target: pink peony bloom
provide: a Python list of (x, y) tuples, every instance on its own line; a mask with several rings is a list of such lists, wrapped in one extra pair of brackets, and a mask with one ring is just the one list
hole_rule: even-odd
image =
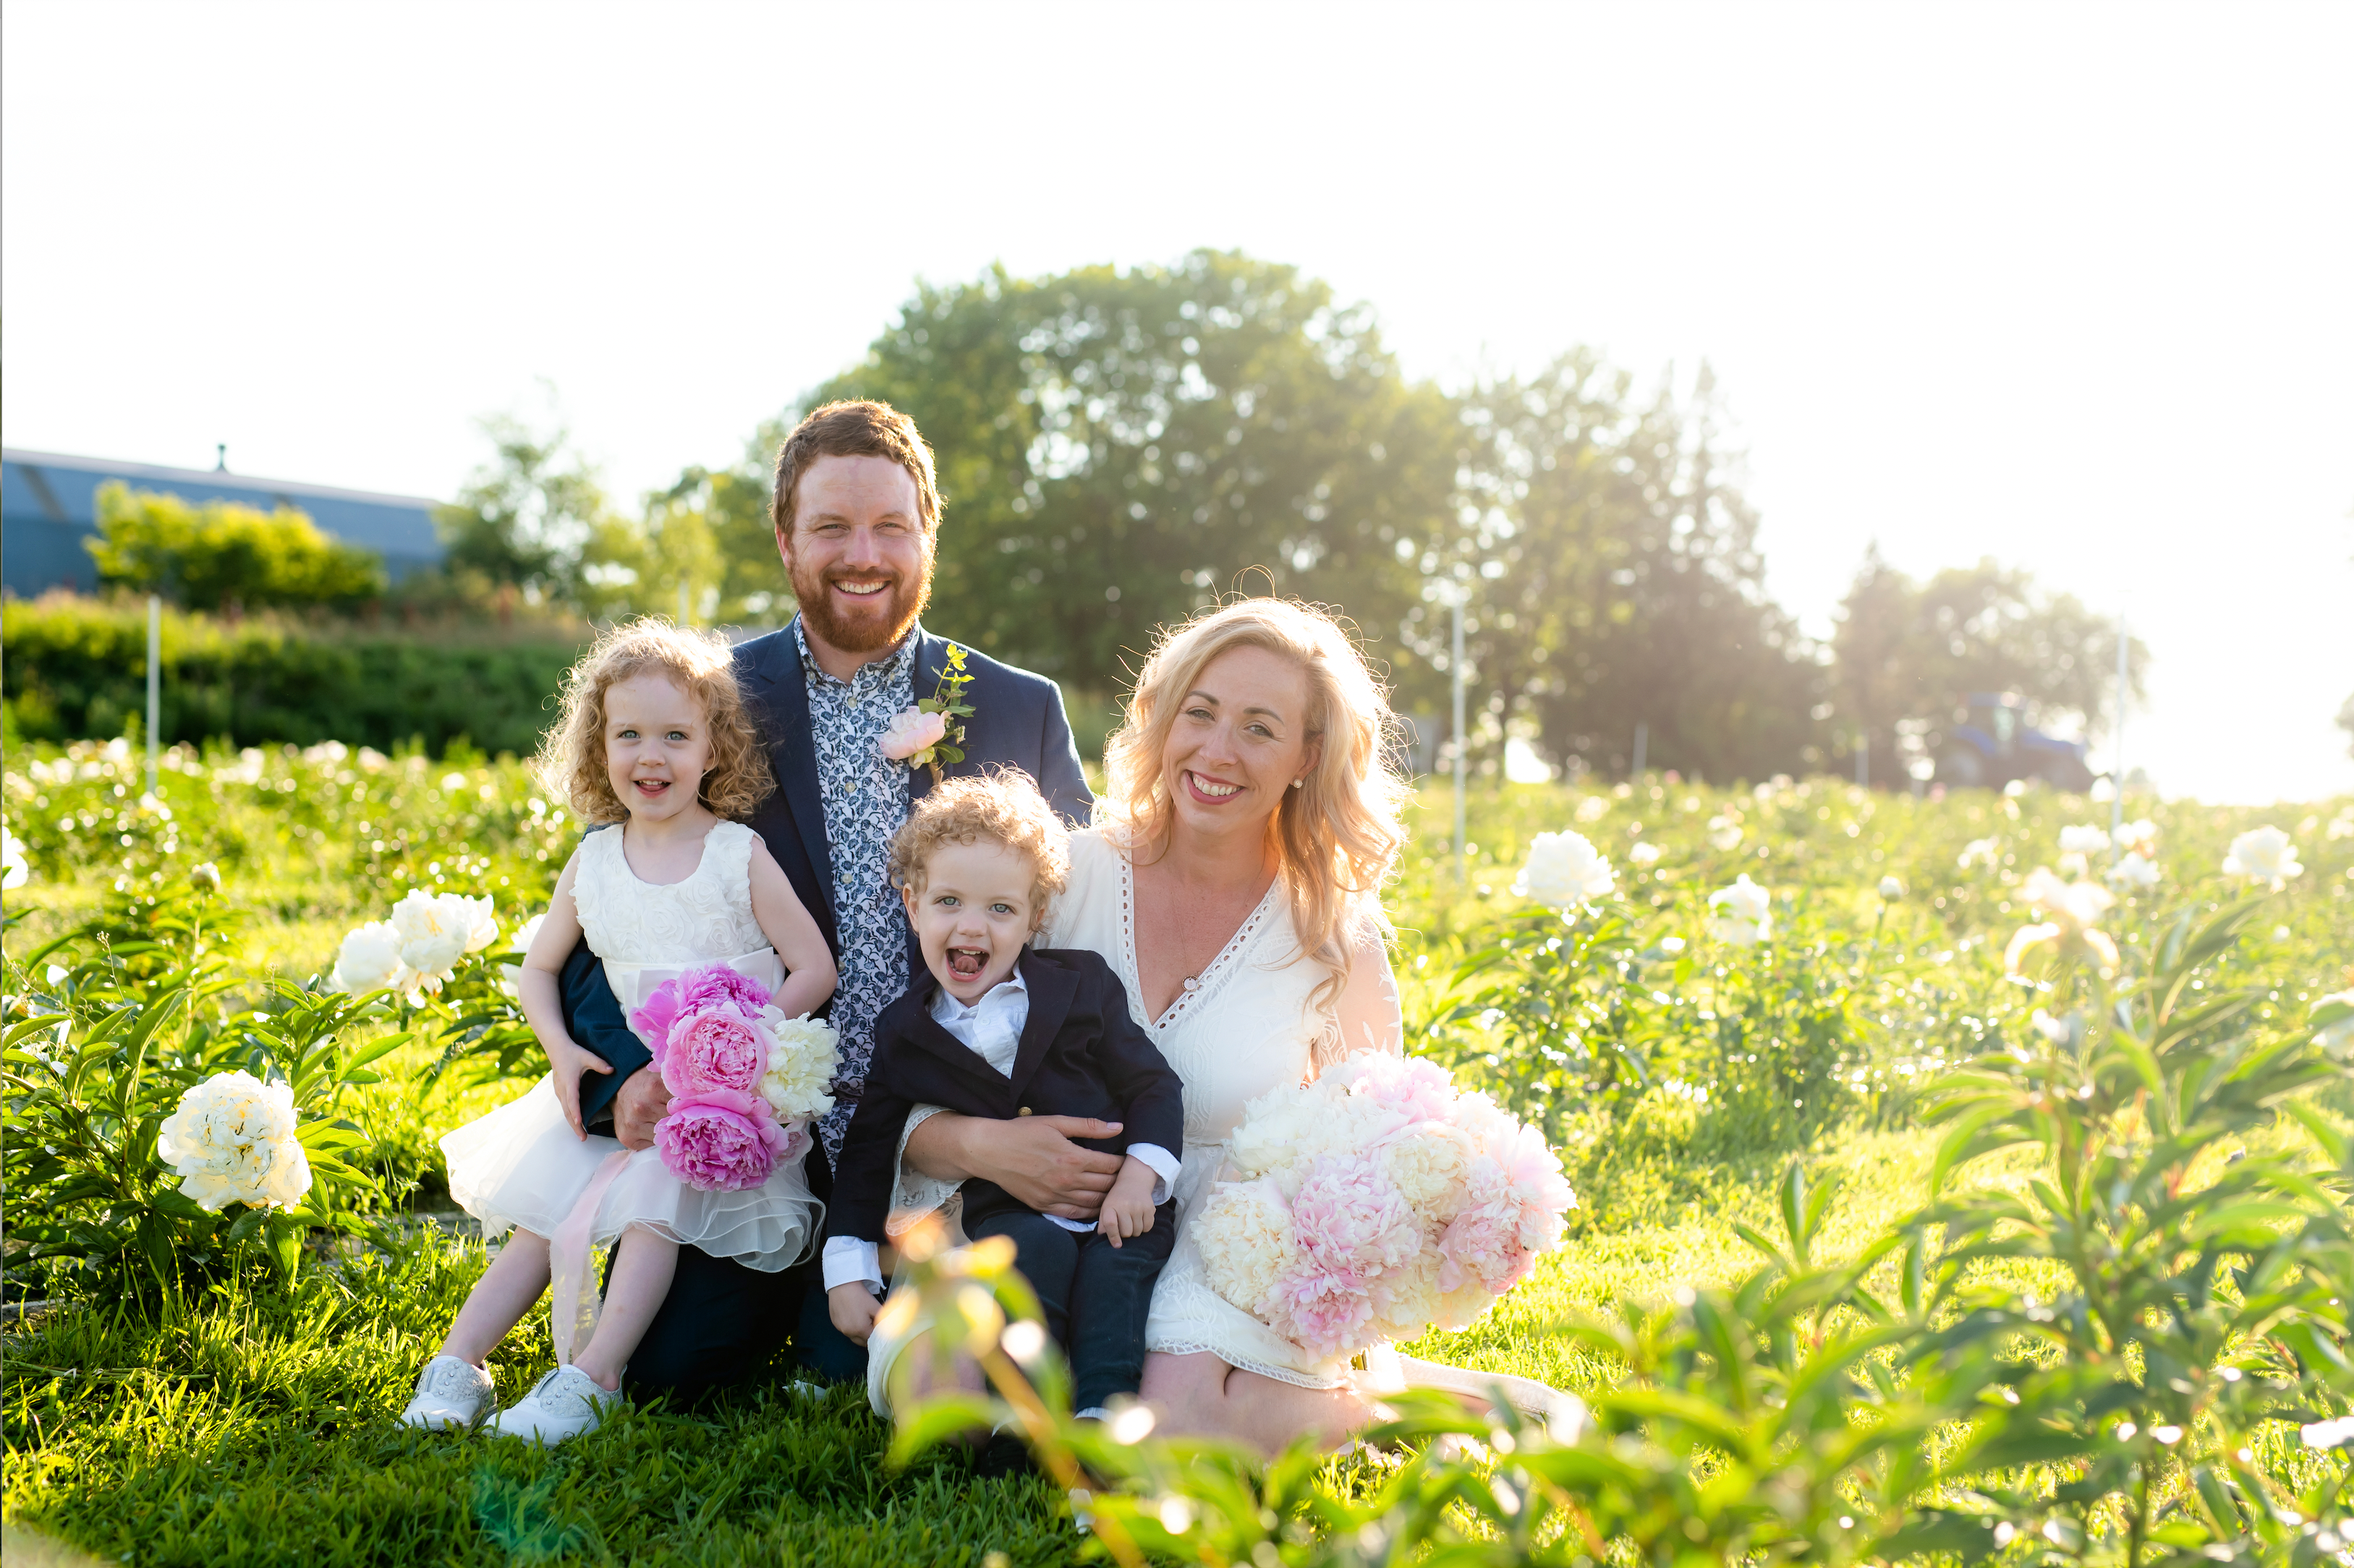
[(1537, 1129), (1522, 1124), (1494, 1154), (1504, 1182), (1521, 1207), (1521, 1245), (1530, 1251), (1549, 1251), (1558, 1245), (1563, 1233), (1564, 1215), (1575, 1203), (1575, 1197), (1563, 1173), (1560, 1160)]
[(673, 1023), (681, 1011), (680, 980), (673, 980), (662, 982), (629, 1017), (630, 1025), (650, 1047), (658, 1066), (664, 1053)]
[(680, 1012), (693, 1012), (722, 1001), (733, 1003), (748, 1015), (755, 1016), (771, 1001), (770, 991), (758, 981), (724, 964), (715, 964), (686, 971), (678, 978)]
[(1317, 1354), (1329, 1357), (1363, 1349), (1373, 1314), (1373, 1304), (1364, 1285), (1351, 1274), (1333, 1272), (1312, 1272), (1281, 1280), (1267, 1298), (1270, 1325)]
[(758, 1187), (766, 1182), (779, 1159), (785, 1158), (790, 1140), (766, 1113), (765, 1103), (751, 1095), (718, 1090), (692, 1100), (674, 1100), (655, 1128), (655, 1143), (665, 1169), (697, 1190), (732, 1192)]
[(1425, 1244), (1421, 1228), (1405, 1200), (1374, 1160), (1365, 1156), (1337, 1158), (1325, 1155), (1311, 1164), (1290, 1207), (1298, 1240), (1316, 1266), (1331, 1273), (1377, 1274), (1414, 1256)]
[(1447, 1072), (1426, 1059), (1381, 1056), (1363, 1058), (1368, 1065), (1351, 1086), (1352, 1094), (1365, 1097), (1395, 1115), (1404, 1123), (1447, 1120), (1450, 1117), (1458, 1094)]
[(903, 760), (914, 757), (938, 744), (945, 736), (946, 716), (938, 713), (925, 713), (914, 707), (895, 715), (879, 743), (884, 757), (895, 760)]
[(1522, 1206), (1508, 1194), (1503, 1194), (1458, 1214), (1443, 1230), (1437, 1244), (1441, 1259), (1437, 1284), (1442, 1291), (1451, 1293), (1471, 1281), (1492, 1294), (1500, 1294), (1530, 1274), (1535, 1258), (1521, 1245)]
[(660, 1074), (673, 1097), (697, 1097), (716, 1090), (749, 1093), (755, 1089), (768, 1067), (770, 1041), (756, 1018), (732, 1004), (724, 1002), (682, 1012), (672, 1026), (667, 1047), (659, 1059)]

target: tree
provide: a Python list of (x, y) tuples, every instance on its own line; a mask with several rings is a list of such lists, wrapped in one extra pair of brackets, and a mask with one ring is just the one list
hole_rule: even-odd
[[(2030, 573), (1986, 558), (1974, 567), (1944, 569), (1923, 584), (1891, 567), (1872, 546), (1841, 607), (1832, 642), (1836, 752), (1851, 755), (1856, 740), (1868, 737), (1876, 757), (1935, 757), (1960, 705), (1971, 692), (2013, 693), (2035, 704), (2041, 720), (2094, 733), (2114, 723), (2115, 622), (2095, 614), (2071, 594), (2039, 592)], [(2139, 698), (2148, 651), (2137, 638), (2131, 645), (2129, 697)]]
[(101, 580), (141, 591), (160, 593), (186, 609), (333, 606), (348, 609), (381, 596), (387, 579), (379, 556), (323, 533), (306, 514), (288, 506), (270, 513), (232, 502), (214, 501), (197, 506), (175, 494), (132, 490), (112, 481), (98, 492), (98, 535), (87, 542)]
[(1288, 267), (1203, 249), (1169, 267), (1095, 267), (1025, 281), (996, 269), (969, 284), (921, 288), (861, 364), (816, 389), (811, 400), (878, 397), (910, 413), (936, 449), (946, 504), (932, 619), (986, 649), (1099, 694), (1119, 686), (1160, 623), (1182, 620), (1225, 590), (1276, 591), (1328, 603), (1352, 618), (1404, 681), (1435, 679), (1397, 638), (1405, 616), (1421, 604), (1420, 559), (1447, 528), (1457, 440), (1451, 406), (1436, 387), (1405, 382), (1366, 308), (1336, 304), (1330, 287)]
[(596, 612), (637, 581), (642, 546), (638, 531), (612, 512), (594, 471), (573, 450), (562, 429), (545, 433), (511, 416), (493, 416), (481, 422), (494, 449), (493, 460), (477, 471), (454, 502), (437, 508), (434, 518), (446, 549), (440, 573), (462, 597), (480, 588), (513, 588), (528, 602)]
[[(1798, 770), (1804, 766), (1819, 672), (1791, 619), (1765, 595), (1755, 512), (1740, 493), (1738, 459), (1723, 448), (1713, 376), (1703, 366), (1688, 402), (1664, 386), (1646, 407), (1630, 405), (1630, 378), (1579, 349), (1529, 379), (1505, 378), (1474, 387), (1463, 402), (1458, 530), (1422, 564), (1468, 588), (1467, 654), (1490, 698), (1491, 743), (1514, 723), (1533, 722), (1535, 746), (1550, 761), (1622, 774), (1629, 766), (1637, 725), (1648, 729), (1647, 763), (1726, 779)], [(1413, 624), (1425, 656), (1443, 662), (1447, 614), (1434, 601)]]

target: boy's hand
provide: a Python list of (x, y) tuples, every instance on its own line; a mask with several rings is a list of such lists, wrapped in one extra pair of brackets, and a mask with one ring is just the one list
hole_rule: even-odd
[(1116, 1250), (1121, 1245), (1123, 1237), (1133, 1238), (1151, 1230), (1154, 1220), (1153, 1192), (1159, 1179), (1151, 1167), (1133, 1156), (1125, 1157), (1122, 1167), (1102, 1205), (1098, 1222), (1101, 1232)]
[(832, 1287), (828, 1293), (828, 1308), (831, 1319), (837, 1330), (861, 1348), (868, 1343), (881, 1304), (867, 1284), (862, 1281), (851, 1281)]
[(579, 1108), (579, 1084), (582, 1072), (612, 1073), (610, 1064), (566, 1037), (540, 1041), (550, 1065), (554, 1090), (568, 1124), (578, 1138), (586, 1139), (585, 1127)]

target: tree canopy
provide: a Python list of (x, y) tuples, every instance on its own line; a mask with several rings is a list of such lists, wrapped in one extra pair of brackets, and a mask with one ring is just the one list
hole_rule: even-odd
[(306, 514), (289, 506), (270, 512), (224, 500), (193, 504), (177, 495), (133, 490), (111, 481), (97, 493), (97, 535), (86, 542), (102, 582), (160, 594), (184, 608), (208, 610), (272, 607), (355, 606), (382, 595), (387, 577), (380, 556), (323, 533)]

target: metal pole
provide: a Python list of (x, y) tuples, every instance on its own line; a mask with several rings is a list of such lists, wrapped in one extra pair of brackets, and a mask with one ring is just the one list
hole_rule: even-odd
[(1860, 789), (1868, 789), (1870, 780), (1870, 743), (1868, 731), (1859, 736), (1856, 751), (1856, 786)]
[(147, 652), (146, 727), (146, 794), (153, 796), (157, 792), (160, 715), (160, 639), (161, 600), (159, 596), (150, 594)]
[(1648, 734), (1648, 723), (1638, 722), (1635, 734), (1630, 777), (1638, 780), (1643, 776), (1646, 766)]
[(1464, 595), (1458, 589), (1452, 597), (1452, 621), (1450, 665), (1454, 744), (1453, 772), (1454, 837), (1453, 842), (1455, 873), (1458, 885), (1465, 881), (1466, 824), (1466, 697), (1464, 673)]
[(2129, 640), (2125, 618), (2121, 613), (2118, 623), (2117, 664), (2115, 696), (2115, 726), (2112, 765), (2115, 791), (2112, 806), (2111, 857), (2113, 862), (2120, 855), (2115, 835), (2122, 825), (2124, 807), (2123, 788), (2124, 784), (2123, 747), (2128, 673)]

